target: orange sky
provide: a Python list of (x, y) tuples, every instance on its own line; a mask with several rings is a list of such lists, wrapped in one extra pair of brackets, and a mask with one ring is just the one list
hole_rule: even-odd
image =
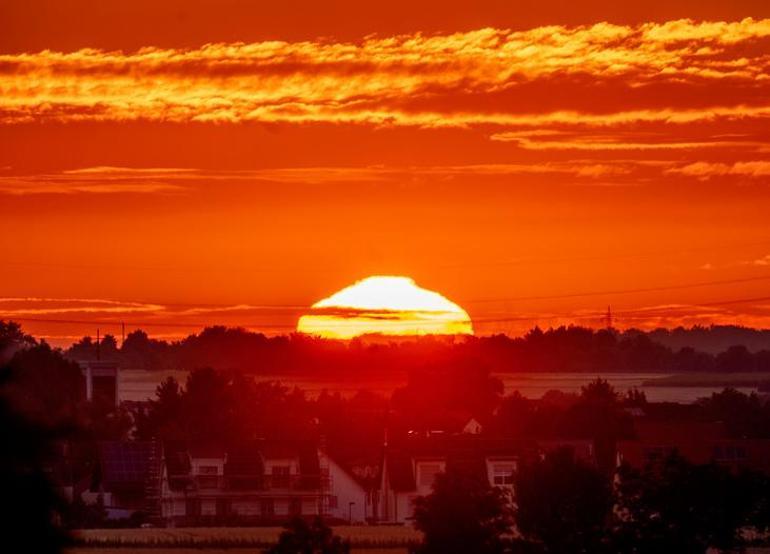
[(0, 316), (20, 319), (29, 331), (61, 343), (86, 332), (120, 332), (114, 322), (126, 320), (128, 331), (141, 323), (153, 335), (176, 336), (215, 322), (286, 333), (307, 306), (369, 274), (406, 275), (466, 308), (477, 332), (517, 332), (533, 326), (573, 322), (597, 326), (610, 303), (621, 327), (720, 322), (770, 327), (770, 18), (770, 4), (764, 1), (520, 1), (359, 3), (205, 1), (125, 2), (9, 0), (0, 4), (0, 243), (5, 264), (0, 276)]

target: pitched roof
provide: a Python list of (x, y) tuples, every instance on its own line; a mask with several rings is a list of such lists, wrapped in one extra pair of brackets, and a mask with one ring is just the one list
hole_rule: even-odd
[(393, 490), (403, 492), (416, 490), (415, 469), (414, 460), (427, 459), (440, 459), (445, 461), (447, 469), (456, 469), (470, 475), (485, 479), (487, 475), (486, 460), (495, 458), (530, 457), (535, 455), (536, 450), (534, 442), (500, 438), (492, 438), (475, 435), (456, 435), (450, 436), (414, 437), (399, 442), (388, 448), (385, 457), (388, 481)]

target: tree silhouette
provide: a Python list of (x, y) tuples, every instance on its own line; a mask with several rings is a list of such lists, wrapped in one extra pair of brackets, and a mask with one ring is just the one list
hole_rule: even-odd
[(744, 545), (741, 529), (746, 526), (767, 527), (767, 478), (756, 474), (747, 473), (733, 474), (727, 469), (713, 464), (695, 465), (675, 454), (656, 465), (652, 465), (640, 471), (624, 466), (619, 471), (617, 512), (620, 517), (614, 551), (625, 554), (653, 554), (663, 552), (673, 552), (684, 554), (704, 554), (710, 547), (724, 553), (741, 549)]
[(44, 471), (44, 464), (50, 456), (49, 447), (56, 434), (26, 420), (11, 408), (4, 398), (0, 397), (0, 444), (4, 445), (0, 450), (0, 528), (2, 534), (3, 552), (53, 554), (59, 552), (67, 541), (67, 536), (56, 522), (60, 521), (65, 505)]
[(6, 394), (16, 408), (26, 416), (44, 424), (55, 424), (74, 421), (77, 417), (85, 396), (84, 378), (78, 365), (64, 358), (59, 351), (52, 349), (46, 342), (18, 351), (8, 363), (0, 369), (1, 378), (5, 381)]
[(514, 478), (515, 502), (514, 517), (518, 531), (527, 539), (541, 546), (543, 551), (549, 554), (574, 554), (599, 552), (606, 548), (606, 525), (614, 501), (609, 483), (599, 471), (575, 459), (570, 449), (563, 449), (548, 454), (545, 459), (523, 464)]
[(300, 518), (293, 518), (285, 527), (279, 538), (278, 543), (269, 550), (269, 554), (346, 554), (350, 552), (350, 543), (334, 535), (332, 529), (327, 526), (319, 516), (310, 523)]
[(508, 495), (501, 489), (491, 487), (485, 477), (472, 475), (462, 471), (450, 469), (447, 473), (437, 475), (431, 495), (416, 499), (414, 517), (415, 527), (424, 533), (424, 540), (418, 551), (424, 554), (498, 554), (509, 550), (512, 521)]
[(17, 322), (0, 320), (0, 364), (7, 362), (18, 350), (32, 346), (37, 343), (33, 337), (24, 333)]

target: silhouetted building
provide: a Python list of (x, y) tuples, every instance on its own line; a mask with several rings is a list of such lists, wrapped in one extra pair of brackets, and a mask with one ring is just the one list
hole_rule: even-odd
[(635, 421), (636, 438), (629, 440), (619, 441), (617, 447), (617, 464), (625, 463), (637, 468), (643, 468), (648, 465), (658, 463), (675, 453), (696, 464), (703, 464), (714, 462), (736, 470), (747, 469), (770, 472), (770, 439), (740, 439), (730, 438), (724, 425), (720, 422), (674, 421), (657, 421), (640, 418)]
[(78, 362), (85, 378), (86, 396), (86, 400), (117, 406), (120, 398), (119, 391), (119, 371), (118, 364), (113, 361), (86, 360)]

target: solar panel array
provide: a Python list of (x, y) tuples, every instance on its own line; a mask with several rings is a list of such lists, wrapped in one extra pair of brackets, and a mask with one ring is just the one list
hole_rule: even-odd
[(118, 486), (143, 485), (147, 479), (150, 466), (150, 458), (154, 447), (152, 442), (107, 442), (100, 445), (101, 462), (104, 482), (108, 485)]

